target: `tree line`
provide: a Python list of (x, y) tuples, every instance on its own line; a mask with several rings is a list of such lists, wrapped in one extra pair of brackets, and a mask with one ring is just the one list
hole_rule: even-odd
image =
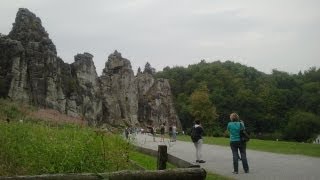
[(196, 119), (201, 120), (205, 127), (207, 135), (218, 136), (224, 136), (229, 117), (230, 112), (237, 112), (245, 123), (248, 130), (254, 137), (264, 139), (281, 139), (299, 141), (310, 141), (320, 133), (320, 69), (312, 66), (309, 70), (296, 74), (292, 74), (274, 69), (270, 75), (259, 71), (252, 67), (247, 66), (229, 61), (223, 62), (217, 61), (208, 63), (204, 59), (200, 63), (191, 65), (187, 67), (166, 67), (160, 72), (156, 72), (156, 77), (169, 79), (170, 83), (176, 110), (181, 121), (183, 130), (188, 130)]

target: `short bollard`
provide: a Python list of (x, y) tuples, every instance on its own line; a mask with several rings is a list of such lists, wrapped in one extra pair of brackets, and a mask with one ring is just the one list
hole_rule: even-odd
[(163, 170), (166, 169), (166, 163), (168, 158), (167, 151), (167, 146), (165, 145), (159, 145), (158, 148), (157, 166), (158, 171), (159, 170)]

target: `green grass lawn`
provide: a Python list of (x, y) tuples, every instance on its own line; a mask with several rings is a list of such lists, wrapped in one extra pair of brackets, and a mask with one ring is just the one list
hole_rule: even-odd
[[(135, 162), (142, 167), (148, 170), (156, 170), (157, 168), (157, 159), (155, 157), (148, 155), (135, 151), (131, 151), (129, 155), (129, 158)], [(170, 163), (167, 163), (167, 169), (172, 169), (177, 167)]]
[[(260, 140), (256, 139), (252, 139), (248, 142), (247, 147), (249, 149), (276, 153), (287, 154), (297, 154), (309, 156), (320, 157), (320, 145), (318, 144), (302, 143), (294, 142), (276, 141)], [(217, 137), (204, 137), (204, 143), (207, 144), (211, 144), (225, 146), (229, 146), (229, 138)], [(191, 140), (190, 136), (184, 135), (180, 135), (176, 137), (178, 140), (187, 141), (191, 141)]]

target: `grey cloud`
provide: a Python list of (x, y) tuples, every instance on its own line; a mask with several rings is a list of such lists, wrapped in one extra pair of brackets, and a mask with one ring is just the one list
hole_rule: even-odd
[(125, 0), (121, 1), (101, 0), (90, 1), (86, 0), (27, 0), (2, 0), (0, 8), (0, 32), (5, 34), (9, 32), (19, 6), (28, 8), (41, 18), (44, 26), (57, 46), (58, 55), (68, 62), (72, 62), (74, 55), (85, 51), (93, 54), (98, 73), (100, 74), (104, 66), (107, 56), (116, 49), (120, 51), (123, 56), (131, 60), (133, 67), (143, 66), (148, 61), (159, 71), (165, 66), (186, 65), (199, 62), (202, 58), (208, 61), (219, 60), (231, 60), (251, 66), (268, 73), (274, 68), (296, 73), (300, 70), (305, 70), (312, 66), (319, 66), (319, 56), (318, 49), (319, 45), (320, 15), (318, 9), (320, 1), (312, 0), (308, 1), (288, 0), (279, 1), (275, 0), (266, 0), (256, 1), (252, 0), (238, 1), (214, 1), (210, 0), (198, 1), (186, 0), (182, 1), (176, 0)]

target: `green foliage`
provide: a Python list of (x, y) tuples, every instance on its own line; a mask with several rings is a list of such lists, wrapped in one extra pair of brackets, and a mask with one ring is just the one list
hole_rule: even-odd
[(298, 111), (291, 115), (289, 121), (288, 125), (285, 130), (285, 139), (291, 140), (295, 140), (300, 142), (302, 141), (306, 142), (306, 141), (310, 140), (320, 134), (320, 118), (312, 113)]
[(180, 94), (179, 94), (175, 101), (175, 108), (177, 109), (178, 117), (184, 122), (182, 123), (183, 129), (186, 129), (192, 126), (193, 122), (193, 119), (191, 115), (190, 105), (190, 101), (188, 96), (186, 94), (182, 93)]
[(21, 123), (17, 122), (5, 123), (1, 122), (0, 125), (0, 170), (0, 175), (44, 174), (45, 173), (67, 173), (90, 172), (99, 172), (114, 171), (128, 168), (128, 155), (129, 145), (119, 137), (114, 135), (108, 135), (108, 137), (98, 134), (91, 129), (72, 125), (56, 127), (40, 123)]
[(191, 113), (195, 120), (200, 120), (201, 122), (204, 126), (206, 130), (206, 134), (211, 134), (212, 131), (216, 122), (215, 122), (218, 115), (217, 115), (215, 107), (214, 107), (209, 99), (208, 90), (207, 86), (203, 83), (199, 88), (192, 93), (190, 97), (191, 107)]
[[(267, 74), (260, 72), (253, 68), (229, 61), (223, 62), (218, 61), (209, 63), (204, 60), (197, 64), (190, 65), (186, 68), (180, 67), (166, 68), (156, 74), (157, 77), (168, 78), (172, 88), (176, 110), (183, 126), (184, 130), (191, 127), (193, 120), (197, 117), (203, 118), (208, 116), (192, 107), (191, 94), (196, 97), (200, 97), (199, 92), (200, 87), (206, 84), (209, 102), (206, 101), (207, 96), (203, 96), (202, 101), (215, 106), (216, 112), (219, 116), (216, 121), (215, 128), (224, 130), (229, 120), (230, 113), (237, 112), (245, 123), (248, 130), (254, 134), (263, 134), (257, 138), (265, 138), (282, 137), (285, 130), (288, 125), (288, 118), (294, 111), (303, 111), (312, 113), (320, 117), (320, 70), (315, 67), (297, 75), (275, 70), (271, 74)], [(193, 98), (197, 100), (202, 98)], [(223, 135), (223, 133), (214, 133), (219, 134)]]

